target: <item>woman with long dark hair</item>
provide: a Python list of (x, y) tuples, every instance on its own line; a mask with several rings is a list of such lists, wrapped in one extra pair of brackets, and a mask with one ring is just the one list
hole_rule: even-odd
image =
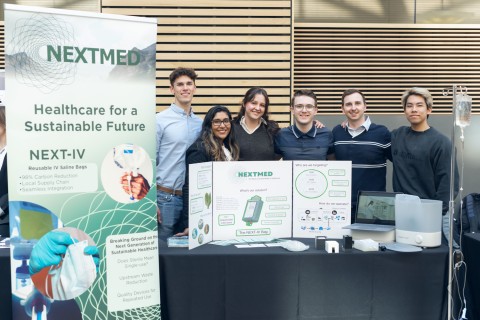
[(181, 231), (175, 235), (177, 236), (188, 235), (188, 222), (189, 198), (188, 194), (189, 190), (189, 164), (213, 161), (234, 161), (239, 159), (239, 148), (237, 144), (233, 133), (232, 118), (230, 111), (224, 106), (215, 105), (211, 108), (205, 116), (202, 126), (202, 130), (199, 138), (186, 150), (186, 171), (185, 182), (182, 189), (183, 199), (183, 211), (176, 229)]
[(278, 160), (279, 156), (274, 153), (274, 137), (280, 129), (278, 125), (275, 121), (269, 119), (268, 111), (269, 105), (269, 98), (265, 89), (258, 87), (252, 87), (245, 94), (242, 101), (242, 105), (237, 117), (234, 120), (235, 136), (240, 148), (240, 155), (239, 160), (244, 161), (267, 160)]

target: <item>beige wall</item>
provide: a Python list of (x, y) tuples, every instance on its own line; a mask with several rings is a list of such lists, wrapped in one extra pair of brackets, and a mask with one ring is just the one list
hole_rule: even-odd
[(53, 8), (85, 11), (96, 12), (100, 12), (100, 0), (0, 0), (0, 21), (4, 21), (3, 3), (22, 5), (29, 6), (33, 6)]
[(337, 1), (318, 0), (295, 0), (295, 22), (302, 22), (327, 23), (408, 23), (431, 24), (476, 24), (480, 23), (480, 2), (476, 0), (387, 0), (368, 1), (348, 0)]

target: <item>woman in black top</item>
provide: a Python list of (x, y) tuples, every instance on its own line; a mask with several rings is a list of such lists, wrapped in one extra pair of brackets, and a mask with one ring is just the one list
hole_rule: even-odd
[(240, 148), (240, 156), (239, 160), (244, 161), (267, 160), (278, 160), (279, 156), (274, 153), (274, 138), (276, 134), (280, 129), (277, 123), (269, 118), (268, 114), (269, 100), (267, 92), (263, 88), (253, 87), (246, 92), (242, 101), (242, 105), (237, 117), (234, 120), (235, 136)]

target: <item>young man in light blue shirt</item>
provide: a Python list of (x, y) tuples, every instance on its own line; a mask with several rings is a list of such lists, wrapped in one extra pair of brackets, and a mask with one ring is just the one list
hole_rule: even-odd
[[(183, 209), (182, 188), (184, 182), (186, 165), (185, 160), (186, 149), (198, 138), (201, 130), (202, 120), (194, 114), (191, 105), (196, 88), (195, 83), (197, 75), (193, 69), (183, 68), (177, 68), (170, 75), (170, 90), (174, 96), (174, 101), (169, 108), (156, 115), (157, 146), (156, 155), (156, 172), (158, 216), (159, 238), (165, 240), (169, 237), (174, 235), (174, 229)], [(188, 234), (185, 229), (177, 235)]]

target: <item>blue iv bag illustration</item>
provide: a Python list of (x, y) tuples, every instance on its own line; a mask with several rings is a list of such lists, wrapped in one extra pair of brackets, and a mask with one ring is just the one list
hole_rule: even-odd
[(254, 196), (248, 200), (245, 207), (243, 216), (242, 220), (246, 222), (247, 226), (251, 226), (254, 222), (258, 222), (262, 209), (263, 205), (263, 201), (260, 196)]

